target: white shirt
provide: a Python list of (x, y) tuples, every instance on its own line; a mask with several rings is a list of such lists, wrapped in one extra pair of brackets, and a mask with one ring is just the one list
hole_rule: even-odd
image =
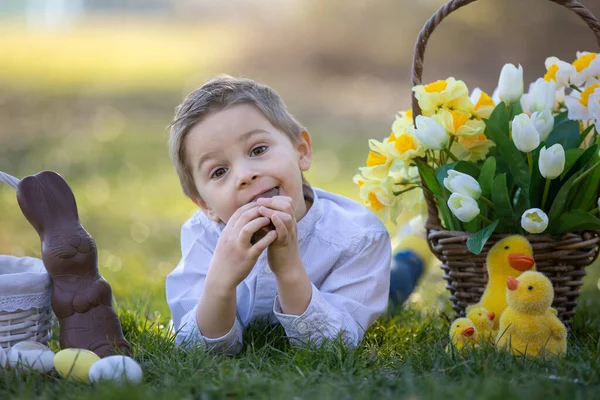
[(293, 345), (310, 341), (319, 344), (326, 338), (335, 338), (340, 332), (345, 343), (355, 345), (361, 340), (367, 328), (379, 317), (386, 307), (390, 283), (391, 244), (389, 235), (384, 225), (371, 211), (353, 200), (305, 185), (305, 197), (314, 197), (312, 206), (297, 224), (300, 255), (312, 285), (312, 297), (306, 310), (301, 316), (284, 314), (278, 301), (275, 277), (267, 264), (267, 250), (261, 254), (248, 277), (237, 286), (237, 317), (231, 331), (219, 338), (205, 338), (199, 330), (196, 319), (196, 308), (204, 287), (206, 275), (218, 240), (225, 224), (212, 221), (199, 210), (182, 226), (181, 235), (182, 259), (166, 280), (166, 296), (172, 315), (178, 345), (199, 342), (214, 352), (234, 354), (241, 350), (243, 328), (256, 319), (267, 319), (272, 323), (280, 322)]

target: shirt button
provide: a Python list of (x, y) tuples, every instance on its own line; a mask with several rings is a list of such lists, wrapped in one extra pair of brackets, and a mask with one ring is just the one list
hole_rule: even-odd
[(307, 323), (303, 321), (301, 321), (296, 324), (297, 331), (302, 334), (305, 333), (308, 327)]

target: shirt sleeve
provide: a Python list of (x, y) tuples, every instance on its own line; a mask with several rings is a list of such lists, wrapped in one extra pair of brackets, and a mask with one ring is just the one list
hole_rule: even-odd
[(218, 238), (204, 238), (194, 234), (190, 221), (182, 226), (181, 235), (182, 258), (176, 268), (166, 278), (166, 292), (167, 302), (171, 311), (176, 337), (176, 344), (187, 346), (195, 344), (205, 345), (207, 349), (218, 353), (222, 352), (230, 354), (235, 354), (241, 350), (243, 342), (242, 336), (243, 330), (242, 325), (237, 318), (229, 332), (220, 338), (207, 338), (202, 335), (197, 325), (196, 316), (197, 305), (203, 291), (207, 272), (211, 261)]
[(319, 288), (312, 284), (312, 294), (310, 302), (305, 312), (299, 316), (283, 314), (278, 296), (275, 299), (273, 312), (284, 328), (292, 344), (303, 344), (309, 341), (320, 345), (325, 338), (332, 339), (341, 334), (343, 340), (347, 345), (356, 346), (363, 337), (366, 330), (382, 313), (386, 307), (389, 295), (391, 255), (391, 244), (388, 232), (380, 232), (363, 238), (356, 246), (351, 246), (346, 256), (335, 267)]

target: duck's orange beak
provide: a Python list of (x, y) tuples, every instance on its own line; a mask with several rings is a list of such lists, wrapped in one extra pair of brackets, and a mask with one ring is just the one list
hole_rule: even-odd
[(469, 328), (464, 329), (462, 333), (465, 336), (471, 337), (474, 333), (474, 329), (473, 327), (469, 327)]
[(508, 277), (507, 282), (507, 286), (509, 290), (513, 291), (517, 289), (519, 284), (519, 281), (516, 279), (512, 277)]
[(494, 312), (490, 312), (488, 316), (489, 320), (493, 321), (495, 317), (495, 313)]
[(508, 261), (510, 266), (515, 269), (522, 272), (531, 269), (535, 263), (535, 260), (531, 257), (524, 254), (518, 253), (508, 255)]

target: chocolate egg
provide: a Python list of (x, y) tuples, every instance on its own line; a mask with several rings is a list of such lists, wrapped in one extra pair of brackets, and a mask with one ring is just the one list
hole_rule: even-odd
[(54, 358), (54, 366), (59, 375), (65, 379), (83, 382), (89, 382), (89, 372), (92, 365), (101, 359), (96, 354), (88, 350), (82, 349), (69, 348), (59, 351)]
[[(272, 230), (276, 230), (274, 225), (271, 221), (267, 226), (261, 228), (256, 232), (252, 236), (250, 241), (252, 245), (253, 245), (262, 239), (266, 234)], [(276, 187), (258, 196), (255, 200), (259, 198), (270, 198), (279, 195), (279, 188)]]

